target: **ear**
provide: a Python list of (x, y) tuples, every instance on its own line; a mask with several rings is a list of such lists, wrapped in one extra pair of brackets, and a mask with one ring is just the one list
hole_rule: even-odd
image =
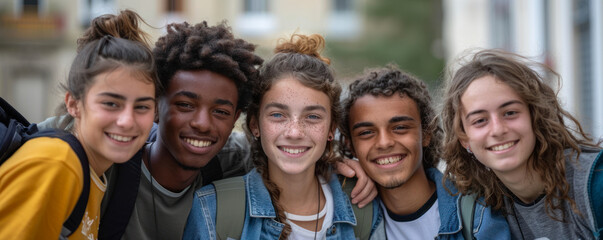
[(234, 118), (235, 122), (239, 119), (241, 112), (242, 112), (240, 108), (239, 110), (237, 110), (234, 117), (236, 118)]
[(258, 122), (256, 119), (256, 117), (251, 117), (250, 121), (248, 126), (251, 132), (254, 137), (260, 137), (261, 134), (260, 133)]
[(355, 152), (355, 150), (351, 141), (351, 139), (348, 139), (344, 138), (344, 142), (343, 143), (348, 150), (349, 150), (352, 155), (352, 156), (357, 158), (357, 156)]
[(470, 146), (467, 141), (464, 141), (459, 139), (460, 144), (464, 147), (463, 148), (470, 150), (471, 150)]
[(431, 134), (427, 134), (423, 133), (422, 144), (423, 147), (425, 147), (429, 146), (431, 139)]
[(71, 116), (75, 118), (79, 118), (80, 116), (80, 110), (78, 105), (79, 101), (69, 92), (68, 91), (65, 95), (65, 103), (67, 110)]
[(336, 128), (334, 125), (330, 130), (328, 134), (328, 141), (330, 141), (334, 140), (334, 139)]

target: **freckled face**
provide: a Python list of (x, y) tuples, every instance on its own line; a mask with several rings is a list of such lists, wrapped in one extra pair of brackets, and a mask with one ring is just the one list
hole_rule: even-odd
[(354, 152), (364, 170), (371, 179), (380, 186), (386, 188), (394, 188), (400, 186), (416, 176), (416, 172), (422, 170), (423, 147), (428, 145), (430, 138), (423, 136), (419, 112), (415, 101), (407, 97), (400, 97), (397, 93), (390, 96), (375, 96), (368, 94), (357, 99), (350, 109), (349, 125)]
[(330, 100), (325, 93), (305, 86), (293, 78), (284, 78), (276, 82), (263, 96), (257, 121), (253, 120), (250, 125), (252, 132), (259, 132), (262, 147), (268, 158), (268, 166), (270, 174), (276, 173), (293, 175), (305, 173), (313, 175), (315, 164), (323, 154), (325, 150), (328, 136), (332, 134)]
[(473, 81), (461, 97), (462, 110), (461, 119), (468, 141), (461, 141), (465, 147), (469, 147), (479, 161), (497, 174), (524, 170), (535, 146), (535, 137), (532, 127), (530, 112), (527, 105), (511, 87), (492, 76), (484, 76)]

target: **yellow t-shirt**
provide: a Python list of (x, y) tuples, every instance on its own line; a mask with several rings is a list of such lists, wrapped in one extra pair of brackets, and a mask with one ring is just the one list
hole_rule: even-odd
[[(0, 239), (58, 239), (64, 222), (68, 218), (76, 204), (83, 187), (83, 173), (80, 162), (68, 143), (56, 138), (41, 137), (28, 141), (8, 159), (4, 164), (0, 165)], [(91, 169), (90, 193), (86, 211), (83, 220), (86, 224), (81, 224), (68, 239), (97, 239), (100, 205), (105, 189), (105, 185)]]

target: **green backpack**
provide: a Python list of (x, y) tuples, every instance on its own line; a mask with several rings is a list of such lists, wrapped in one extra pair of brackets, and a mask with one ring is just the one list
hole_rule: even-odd
[(462, 232), (464, 239), (469, 240), (474, 239), (472, 233), (474, 216), (476, 201), (476, 194), (472, 194), (468, 195), (460, 195), (461, 201), (460, 199), (461, 205), (461, 210)]
[[(216, 231), (218, 239), (240, 239), (243, 229), (245, 214), (245, 183), (242, 176), (215, 181), (212, 183), (215, 187), (216, 191)], [(369, 239), (372, 225), (372, 219), (373, 209), (372, 202), (361, 209), (354, 205), (352, 207), (358, 223), (354, 228), (355, 235), (360, 239)], [(354, 179), (343, 185), (342, 188), (346, 194), (350, 195), (353, 188), (357, 180)]]

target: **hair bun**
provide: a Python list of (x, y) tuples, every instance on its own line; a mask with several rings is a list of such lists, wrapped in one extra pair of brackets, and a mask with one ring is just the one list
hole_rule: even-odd
[(90, 25), (83, 35), (77, 40), (78, 48), (78, 52), (88, 43), (102, 38), (107, 35), (117, 38), (120, 38), (141, 43), (148, 48), (149, 44), (149, 37), (139, 26), (139, 20), (146, 23), (136, 12), (129, 10), (122, 10), (119, 15), (109, 14), (102, 15), (93, 19)]
[(330, 64), (330, 59), (327, 58), (320, 55), (320, 51), (324, 50), (325, 44), (325, 39), (321, 35), (317, 34), (313, 34), (309, 36), (300, 34), (293, 34), (289, 40), (281, 39), (277, 45), (275, 49), (275, 53), (298, 53), (307, 55), (315, 57), (328, 64)]

